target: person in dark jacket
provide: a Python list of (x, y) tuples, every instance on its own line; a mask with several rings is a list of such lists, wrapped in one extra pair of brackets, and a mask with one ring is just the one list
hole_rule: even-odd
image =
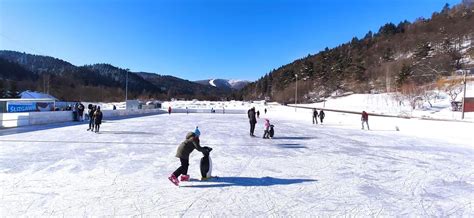
[(189, 175), (187, 175), (188, 171), (190, 153), (192, 153), (195, 149), (203, 153), (207, 152), (209, 151), (200, 146), (200, 139), (199, 141), (200, 133), (198, 126), (193, 132), (188, 132), (184, 141), (178, 146), (177, 150), (176, 157), (180, 159), (181, 166), (174, 171), (168, 178), (171, 182), (178, 186), (179, 182), (178, 177), (181, 175), (180, 181), (189, 181)]
[(259, 120), (260, 113), (257, 109), (256, 116)]
[(94, 113), (94, 119), (95, 129), (95, 133), (98, 133), (100, 128), (100, 126), (102, 122), (103, 114), (100, 109), (100, 105), (98, 108), (97, 106), (97, 110)]
[(89, 124), (89, 129), (88, 127), (87, 131), (93, 131), (94, 129), (94, 114), (96, 110), (96, 106), (91, 104), (89, 104), (88, 107)]
[(248, 115), (250, 126), (250, 136), (255, 136), (254, 134), (255, 126), (257, 122), (256, 117), (255, 107), (252, 107), (252, 108), (248, 110)]
[(318, 113), (316, 109), (313, 109), (313, 115), (312, 120), (313, 124), (318, 124)]
[(78, 109), (79, 121), (83, 122), (81, 121), (85, 120), (83, 118), (85, 107), (82, 103), (79, 103)]
[(323, 110), (321, 110), (318, 116), (319, 116), (321, 124), (323, 123), (323, 119), (325, 118), (325, 114)]
[(364, 128), (364, 123), (366, 123), (368, 131), (369, 130), (370, 130), (368, 122), (368, 113), (364, 111), (363, 111), (361, 116), (362, 128), (363, 130)]

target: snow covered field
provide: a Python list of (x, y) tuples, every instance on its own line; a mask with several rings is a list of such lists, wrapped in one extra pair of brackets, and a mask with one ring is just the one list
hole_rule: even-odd
[[(248, 120), (245, 114), (169, 114), (105, 121), (100, 135), (85, 131), (86, 125), (59, 124), (0, 130), (0, 216), (72, 216), (133, 216), (294, 216), (324, 215), (393, 216), (474, 216), (474, 124), (469, 122), (447, 122), (375, 117), (370, 117), (371, 132), (360, 130), (360, 116), (327, 112), (324, 125), (312, 125), (310, 111), (273, 105), (267, 115), (262, 114), (256, 129), (257, 136), (262, 136), (263, 117), (268, 117), (275, 126), (275, 139), (268, 140), (248, 137)], [(179, 166), (179, 160), (174, 157), (177, 146), (196, 125), (201, 129), (201, 145), (212, 147), (213, 172), (219, 179), (203, 182), (183, 182), (179, 188), (170, 183), (166, 177)], [(199, 160), (202, 155), (195, 150), (191, 155), (189, 172), (192, 178), (199, 178)]]

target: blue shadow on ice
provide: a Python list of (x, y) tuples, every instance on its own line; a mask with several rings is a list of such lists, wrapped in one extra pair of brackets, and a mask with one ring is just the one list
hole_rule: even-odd
[(305, 136), (299, 137), (290, 137), (284, 136), (282, 137), (274, 137), (271, 139), (276, 140), (307, 140), (316, 139), (318, 138), (313, 136), (311, 137), (303, 137)]
[(252, 186), (263, 186), (284, 185), (288, 185), (301, 183), (308, 182), (315, 182), (319, 180), (311, 179), (284, 179), (269, 177), (256, 178), (250, 177), (218, 177), (212, 179), (208, 181), (202, 181), (192, 182), (188, 185), (182, 186), (180, 187), (199, 188), (216, 188), (234, 186), (245, 186), (243, 187)]
[[(17, 134), (21, 133), (39, 131), (60, 128), (71, 126), (84, 125), (85, 130), (88, 126), (89, 121), (87, 120), (86, 120), (82, 122), (76, 122), (70, 121), (57, 123), (45, 124), (34, 125), (28, 126), (24, 126), (8, 128), (0, 128), (0, 136), (3, 136)], [(110, 117), (104, 118), (103, 124), (104, 123), (112, 123), (117, 120), (129, 119), (133, 118), (158, 115), (160, 113), (151, 113), (149, 114), (130, 115), (124, 116)], [(122, 134), (138, 134), (136, 133), (128, 132), (130, 133), (121, 133)], [(120, 134), (120, 133), (116, 133), (116, 134)]]
[(111, 134), (118, 135), (127, 134), (144, 135), (155, 135), (156, 133), (147, 132), (133, 131), (100, 131), (99, 134)]
[(300, 144), (292, 143), (283, 143), (281, 144), (275, 144), (279, 147), (284, 148), (291, 148), (295, 149), (304, 148), (308, 148), (305, 146)]

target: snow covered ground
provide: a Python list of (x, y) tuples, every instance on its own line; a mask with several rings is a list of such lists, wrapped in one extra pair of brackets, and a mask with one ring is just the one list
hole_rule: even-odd
[[(299, 106), (308, 106), (313, 107), (360, 112), (364, 110), (370, 113), (389, 115), (408, 117), (429, 118), (438, 119), (461, 120), (461, 112), (457, 111), (453, 112), (451, 106), (451, 100), (448, 94), (442, 91), (433, 90), (433, 92), (439, 93), (437, 97), (431, 100), (431, 106), (427, 101), (420, 102), (414, 110), (406, 99), (400, 103), (395, 97), (393, 93), (369, 94), (354, 94), (342, 97), (329, 98), (324, 102), (309, 104), (299, 104)], [(468, 82), (466, 89), (466, 97), (474, 97), (474, 82)], [(474, 121), (474, 113), (465, 113), (465, 120)], [(462, 101), (463, 94), (461, 93), (457, 96), (456, 101)]]
[[(268, 107), (268, 114), (263, 114), (263, 106), (256, 105), (262, 114), (255, 133), (262, 136), (263, 117), (269, 118), (275, 126), (275, 138), (268, 140), (248, 137), (248, 120), (245, 114), (169, 114), (105, 121), (101, 134), (87, 133), (85, 124), (77, 125), (70, 123), (0, 130), (0, 215), (5, 216), (188, 216), (307, 216), (311, 215), (400, 216), (474, 216), (474, 124), (470, 122), (449, 122), (373, 117), (369, 118), (371, 131), (361, 130), (359, 115), (327, 112), (324, 125), (312, 125), (310, 110), (296, 109), (273, 105)], [(168, 175), (179, 166), (179, 160), (174, 157), (177, 146), (196, 125), (201, 129), (201, 145), (213, 147), (213, 173), (219, 179), (203, 182), (183, 182), (181, 187), (176, 187), (167, 180)], [(198, 179), (200, 153), (195, 150), (191, 155), (189, 174)]]

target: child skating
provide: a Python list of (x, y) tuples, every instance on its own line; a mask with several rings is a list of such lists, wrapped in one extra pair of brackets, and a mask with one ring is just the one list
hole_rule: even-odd
[(265, 119), (264, 126), (264, 133), (263, 138), (265, 139), (269, 139), (270, 137), (270, 125), (271, 127), (269, 119)]
[(180, 160), (181, 166), (174, 171), (168, 178), (172, 183), (179, 187), (179, 181), (178, 179), (180, 175), (180, 181), (189, 181), (190, 177), (188, 174), (189, 158), (191, 152), (195, 149), (203, 153), (210, 151), (200, 146), (200, 142), (199, 138), (200, 134), (198, 127), (192, 132), (187, 133), (186, 138), (182, 143), (178, 146), (176, 155)]

